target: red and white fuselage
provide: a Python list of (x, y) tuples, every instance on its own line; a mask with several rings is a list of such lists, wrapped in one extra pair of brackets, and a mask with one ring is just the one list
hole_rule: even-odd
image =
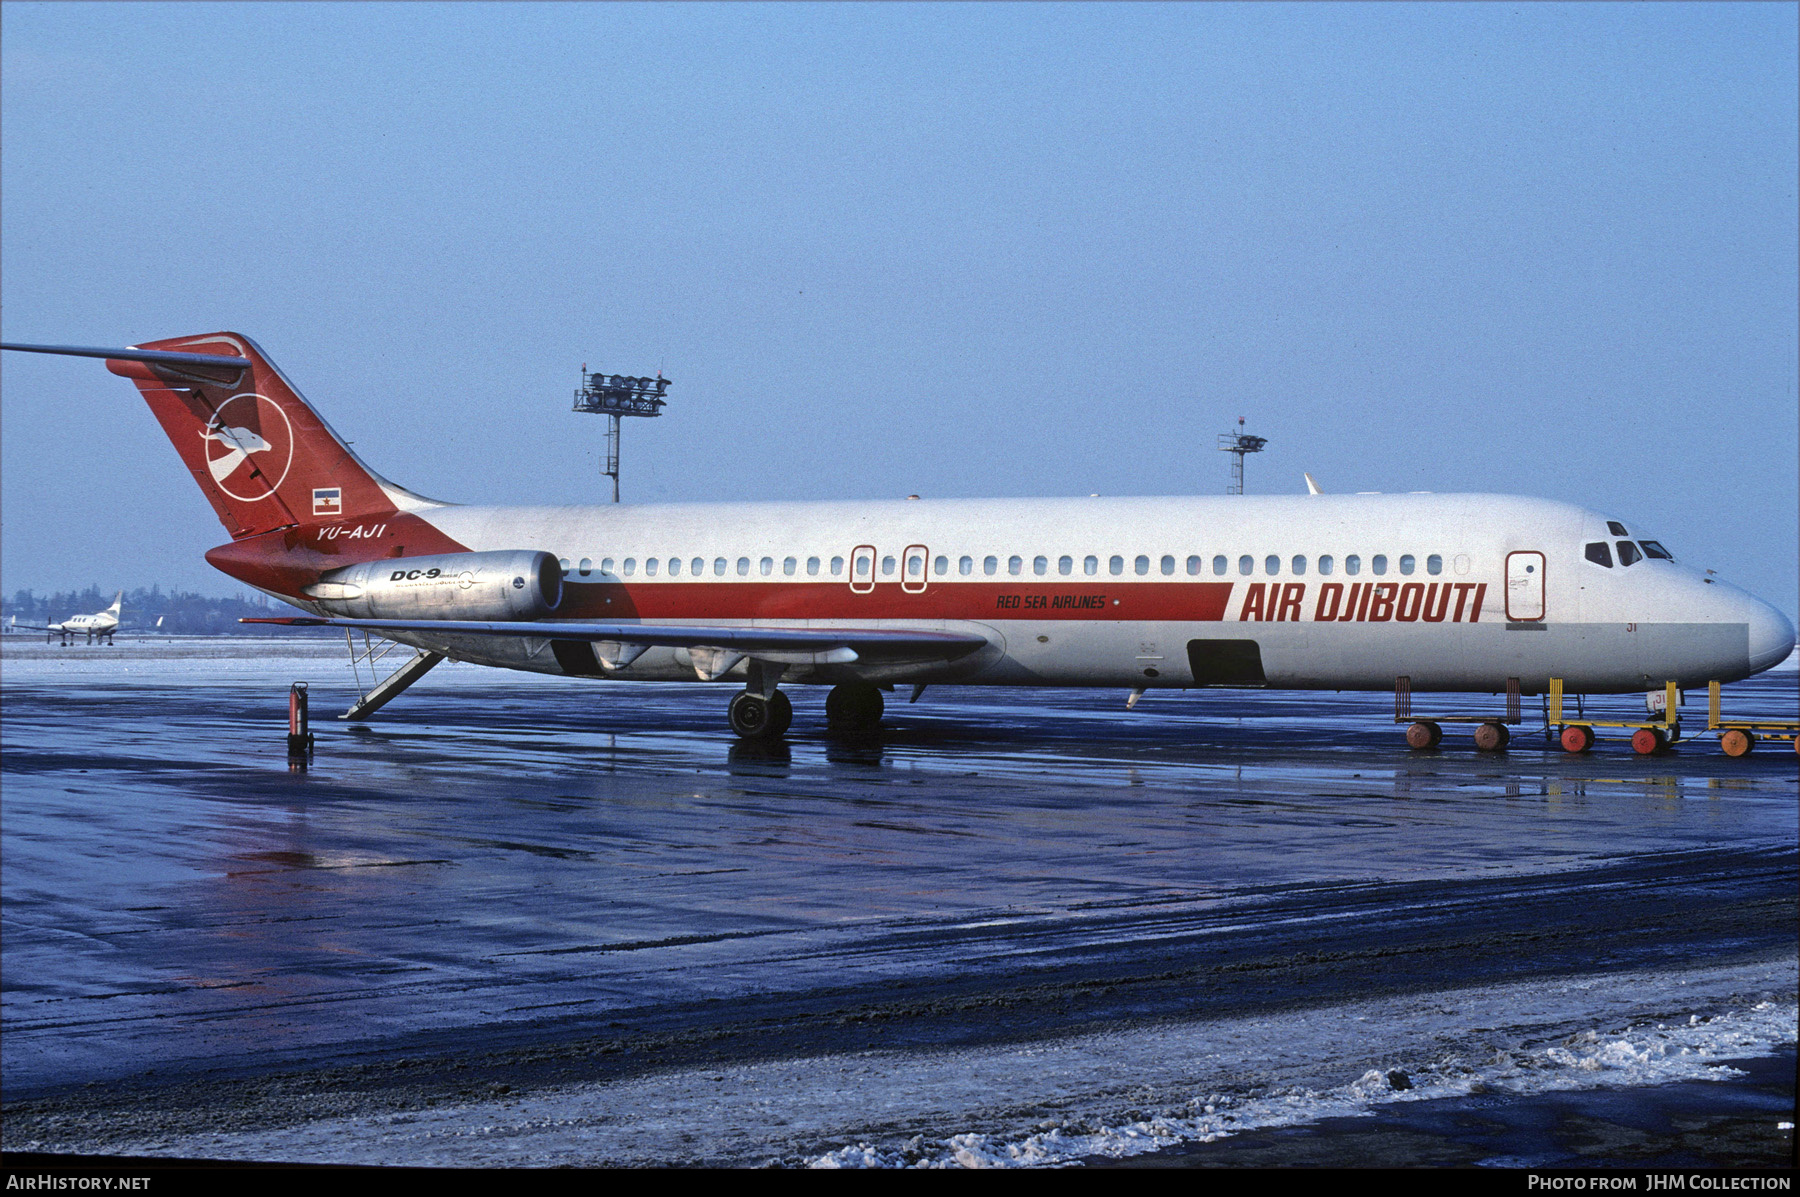
[(430, 501), (383, 479), (356, 457), (251, 340), (219, 332), (116, 350), (12, 345), (8, 348), (98, 357), (137, 386), (233, 538), (206, 555), (230, 576), (317, 614), (314, 621), (361, 628), (455, 659), (547, 673), (651, 680), (745, 678), (747, 696), (772, 701), (779, 681), (844, 685), (933, 684), (1389, 689), (1543, 693), (1555, 677), (1571, 692), (1620, 692), (1739, 679), (1777, 664), (1794, 648), (1794, 628), (1774, 608), (1672, 556), (1633, 524), (1565, 503), (1495, 495), (1396, 494), (476, 507)]

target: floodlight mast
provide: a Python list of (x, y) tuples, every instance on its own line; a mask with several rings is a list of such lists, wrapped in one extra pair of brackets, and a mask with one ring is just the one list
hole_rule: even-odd
[(1239, 416), (1238, 421), (1239, 431), (1219, 434), (1218, 449), (1233, 454), (1228, 494), (1240, 495), (1244, 494), (1244, 459), (1246, 454), (1261, 452), (1268, 439), (1247, 434), (1242, 431), (1246, 419)]
[(574, 394), (573, 411), (609, 415), (606, 456), (601, 474), (612, 478), (612, 502), (620, 502), (619, 476), (621, 416), (654, 417), (660, 415), (669, 381), (659, 374), (654, 378), (589, 373), (584, 364), (581, 371), (582, 385)]

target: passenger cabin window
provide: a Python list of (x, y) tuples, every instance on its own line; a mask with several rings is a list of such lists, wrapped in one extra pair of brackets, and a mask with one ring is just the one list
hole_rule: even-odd
[(766, 577), (772, 575), (774, 562), (772, 558), (768, 557), (764, 557), (760, 559), (759, 567), (761, 575)]
[(1443, 566), (1443, 560), (1441, 555), (1436, 554), (1428, 555), (1427, 562), (1427, 573), (1434, 576), (1441, 574)]
[(819, 574), (821, 562), (819, 558), (815, 556), (807, 558), (806, 571), (809, 576), (815, 576)]
[(1608, 521), (1608, 529), (1614, 536), (1623, 537), (1630, 535), (1623, 524), (1617, 521)]
[(1092, 554), (1084, 557), (1083, 565), (1084, 573), (1088, 576), (1094, 576), (1098, 574), (1099, 565), (1098, 558)]
[(1383, 576), (1386, 574), (1388, 561), (1385, 555), (1377, 554), (1372, 559), (1372, 572), (1378, 576)]
[(1361, 567), (1361, 560), (1359, 555), (1352, 554), (1347, 556), (1344, 563), (1345, 567), (1345, 573), (1352, 576), (1359, 575)]
[(681, 569), (681, 560), (678, 558), (671, 558), (668, 563), (668, 572), (670, 576), (679, 576)]
[(581, 576), (587, 576), (591, 574), (592, 570), (592, 563), (590, 558), (582, 558), (579, 563), (579, 572)]
[(1109, 559), (1109, 573), (1115, 576), (1120, 575), (1124, 572), (1124, 561), (1121, 555), (1112, 555)]
[(623, 568), (623, 575), (629, 577), (635, 573), (636, 566), (636, 562), (634, 558), (628, 557), (624, 559)]
[(1292, 558), (1291, 565), (1291, 571), (1297, 576), (1302, 576), (1306, 575), (1308, 562), (1306, 556), (1302, 555), (1296, 555)]
[(1277, 555), (1268, 555), (1264, 561), (1265, 574), (1269, 576), (1275, 576), (1279, 575), (1281, 566), (1280, 559)]
[(1399, 563), (1399, 570), (1402, 575), (1410, 575), (1414, 573), (1415, 565), (1415, 559), (1413, 555), (1408, 554), (1400, 556)]
[(1650, 540), (1643, 540), (1639, 542), (1646, 556), (1650, 558), (1673, 561), (1672, 555), (1658, 542)]
[(1073, 564), (1073, 559), (1069, 556), (1065, 555), (1058, 558), (1058, 571), (1060, 575), (1066, 576), (1072, 574)]
[(844, 562), (843, 558), (835, 556), (831, 559), (830, 572), (833, 577), (839, 576), (842, 571)]
[(895, 571), (895, 566), (896, 562), (894, 556), (883, 556), (881, 567), (881, 571), (884, 576), (892, 576)]
[(1212, 564), (1212, 568), (1214, 576), (1223, 576), (1227, 573), (1228, 567), (1228, 560), (1223, 554), (1214, 556)]
[(1187, 558), (1186, 565), (1186, 573), (1191, 576), (1196, 576), (1200, 574), (1202, 570), (1202, 558), (1197, 555), (1191, 555)]
[(785, 557), (783, 563), (783, 576), (792, 576), (796, 573), (797, 567), (797, 559), (793, 557)]
[(748, 576), (750, 568), (750, 559), (746, 557), (740, 557), (737, 561), (736, 566), (738, 576)]
[(569, 559), (565, 558), (560, 558), (559, 563), (561, 571), (565, 576), (571, 571), (571, 563)]
[(941, 577), (949, 574), (949, 560), (947, 556), (943, 555), (939, 555), (936, 559), (934, 568), (937, 575)]
[(992, 576), (996, 574), (998, 569), (998, 559), (994, 556), (985, 556), (983, 563), (983, 572), (985, 576)]
[(1149, 556), (1144, 555), (1138, 555), (1134, 561), (1134, 572), (1139, 576), (1143, 576), (1149, 574), (1150, 562)]
[(1033, 573), (1037, 576), (1045, 576), (1048, 571), (1048, 560), (1046, 556), (1034, 556), (1033, 563)]
[(1318, 572), (1323, 576), (1330, 576), (1334, 571), (1335, 564), (1333, 556), (1329, 555), (1321, 555), (1318, 559)]
[(1170, 555), (1163, 555), (1159, 563), (1161, 575), (1168, 576), (1173, 576), (1176, 570), (1176, 562), (1174, 557)]
[(1621, 540), (1617, 542), (1618, 558), (1621, 566), (1630, 566), (1642, 559), (1642, 554), (1634, 543), (1628, 540)]
[(728, 570), (728, 562), (726, 558), (721, 557), (714, 560), (713, 571), (716, 576), (725, 576)]
[(613, 573), (615, 564), (614, 559), (609, 557), (602, 560), (600, 568), (602, 574), (609, 575)]
[(1017, 576), (1023, 573), (1023, 561), (1020, 556), (1014, 555), (1009, 557), (1008, 562), (1008, 575)]
[[(859, 578), (868, 574), (871, 562), (866, 558), (858, 558), (855, 563), (855, 573)], [(839, 560), (834, 557), (834, 561)]]
[(703, 576), (705, 572), (705, 559), (697, 557), (691, 560), (690, 565), (690, 572), (694, 577)]
[(655, 558), (645, 559), (644, 566), (645, 575), (653, 577), (658, 574), (659, 561)]
[(969, 556), (961, 556), (958, 562), (958, 571), (961, 576), (970, 576), (973, 572), (973, 559)]
[(1238, 569), (1240, 575), (1247, 576), (1251, 575), (1254, 570), (1254, 559), (1249, 555), (1243, 555), (1239, 558)]
[(1613, 564), (1610, 548), (1605, 541), (1587, 543), (1585, 547), (1585, 556), (1586, 560), (1606, 568), (1612, 568)]

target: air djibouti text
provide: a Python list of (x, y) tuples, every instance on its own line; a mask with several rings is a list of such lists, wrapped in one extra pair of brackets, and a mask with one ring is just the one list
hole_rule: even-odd
[[(1310, 619), (1314, 622), (1355, 621), (1478, 622), (1488, 583), (1363, 582), (1346, 584), (1334, 582), (1321, 584)], [(1307, 583), (1249, 583), (1239, 615), (1239, 621), (1302, 621)]]

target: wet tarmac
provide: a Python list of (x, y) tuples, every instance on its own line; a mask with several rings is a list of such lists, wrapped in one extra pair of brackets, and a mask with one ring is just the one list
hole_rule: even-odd
[[(886, 1116), (901, 1069), (883, 1069), (809, 1120), (742, 1107), (728, 1132), (588, 1138), (537, 1131), (522, 1156), (441, 1155), (367, 1131), (363, 1162), (693, 1163), (956, 1162), (958, 1132), (1024, 1139), (1188, 1108), (1199, 1085), (1239, 1103), (1312, 1093), (1322, 1127), (1339, 1087), (1395, 1060), (1436, 1078), (1479, 1047), (1513, 1061), (1478, 1082), (1491, 1090), (1570, 1037), (1701, 1020), (1739, 1037), (1631, 1050), (1707, 1061), (1792, 1050), (1797, 770), (1786, 745), (1731, 761), (1707, 738), (1648, 759), (1615, 738), (1576, 758), (1524, 727), (1504, 755), (1479, 755), (1454, 728), (1434, 753), (1407, 751), (1385, 695), (1153, 692), (1128, 712), (1121, 692), (952, 689), (892, 697), (881, 733), (844, 740), (823, 733), (823, 690), (794, 691), (795, 728), (778, 747), (735, 745), (724, 728), (725, 687), (572, 682), (445, 665), (363, 727), (330, 719), (356, 696), (339, 645), (169, 641), (74, 649), (7, 642), (4, 651), (0, 1054), (8, 1150), (109, 1151), (319, 1160), (304, 1124), (537, 1100), (587, 1085), (566, 1107), (709, 1069), (765, 1070), (805, 1062), (1070, 1049), (1086, 1036), (1132, 1034), (1133, 1049), (1088, 1076), (1072, 1063), (1054, 1095), (1012, 1071), (957, 1099), (942, 1084), (910, 1114)], [(1226, 1024), (1242, 1028), (1229, 1064), (1150, 1079), (1158, 1042)], [(1796, 675), (1786, 671), (1727, 688), (1728, 707), (1793, 719)], [(319, 746), (304, 770), (286, 757), (286, 685), (309, 680)], [(1450, 992), (1486, 994), (1479, 1021), (1436, 1015), (1428, 1028), (1410, 1002)], [(1721, 1086), (1636, 1061), (1603, 1081)], [(1352, 1009), (1378, 1011), (1363, 1030), (1296, 1030)], [(619, 1128), (669, 1094), (621, 1099), (604, 1120)], [(1771, 1124), (1751, 1164), (1792, 1146)], [(1498, 709), (1499, 699), (1454, 698), (1442, 710)], [(1075, 1144), (1044, 1162), (1094, 1158)]]

